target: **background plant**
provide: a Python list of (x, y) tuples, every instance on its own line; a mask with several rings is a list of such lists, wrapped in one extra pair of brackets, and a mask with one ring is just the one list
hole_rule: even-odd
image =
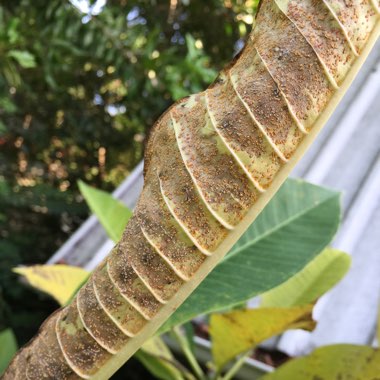
[[(337, 230), (340, 218), (340, 206), (338, 193), (299, 180), (288, 180), (259, 217), (243, 236), (227, 256), (165, 324), (160, 330), (161, 336), (154, 337), (136, 354), (136, 358), (157, 378), (166, 380), (175, 379), (231, 379), (259, 343), (288, 329), (297, 328), (312, 330), (315, 326), (312, 316), (313, 303), (343, 277), (350, 265), (349, 256), (339, 251), (325, 248)], [(16, 273), (25, 275), (31, 285), (52, 295), (63, 305), (67, 303), (89, 274), (83, 269), (63, 265), (43, 266), (38, 265), (24, 268), (15, 268)], [(90, 187), (81, 181), (80, 188), (92, 211), (96, 214), (111, 238), (116, 242), (120, 239), (125, 225), (131, 214), (130, 210), (106, 193)], [(209, 324), (209, 336), (212, 342), (213, 362), (205, 366), (200, 364), (194, 353), (194, 329), (189, 320), (199, 315), (204, 315)], [(181, 358), (173, 354), (162, 338), (168, 335), (178, 343), (182, 353)], [(260, 308), (248, 309), (245, 302), (263, 292)], [(225, 365), (235, 362), (229, 368)]]

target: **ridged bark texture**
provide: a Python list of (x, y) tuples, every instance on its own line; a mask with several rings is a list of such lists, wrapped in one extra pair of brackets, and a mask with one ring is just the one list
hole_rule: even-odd
[[(121, 240), (104, 263), (99, 266), (71, 304), (52, 315), (45, 323), (36, 337), (19, 352), (4, 375), (4, 380), (105, 378), (110, 374), (137, 349), (141, 342), (133, 343), (155, 318), (165, 318), (159, 313), (166, 303), (170, 305), (186, 283), (201, 281), (197, 273), (260, 198), (271, 188), (272, 181), (292, 157), (348, 74), (379, 22), (379, 0), (262, 0), (256, 25), (239, 57), (225, 69), (207, 91), (193, 95), (174, 104), (157, 122), (150, 137), (145, 157), (145, 184), (138, 204)], [(122, 356), (112, 370), (101, 372), (118, 355)], [(166, 318), (178, 305), (174, 302)], [(135, 345), (128, 353), (128, 345)]]

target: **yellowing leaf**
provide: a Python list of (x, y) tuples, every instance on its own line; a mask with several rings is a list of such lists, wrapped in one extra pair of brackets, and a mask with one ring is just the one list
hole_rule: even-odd
[(261, 306), (266, 307), (285, 307), (308, 304), (314, 301), (328, 291), (342, 279), (349, 269), (351, 262), (350, 256), (343, 252), (335, 249), (327, 248), (298, 273), (282, 284), (270, 290), (262, 295), (262, 301)]
[(316, 350), (309, 356), (293, 360), (285, 364), (275, 371), (261, 378), (261, 380), (308, 380), (312, 379), (325, 380), (335, 379), (344, 380), (374, 380), (379, 379), (380, 371), (380, 351), (376, 349), (366, 346), (348, 345), (341, 344), (323, 347)]
[(47, 293), (56, 299), (60, 305), (65, 305), (72, 297), (81, 284), (86, 281), (90, 273), (78, 267), (63, 265), (36, 265), (34, 266), (19, 268), (14, 268), (13, 271), (21, 275), (25, 276), (29, 283), (34, 287), (42, 291)]
[(98, 217), (99, 221), (105, 229), (108, 235), (114, 242), (118, 242), (128, 221), (132, 215), (131, 210), (122, 203), (116, 199), (110, 194), (101, 190), (96, 189), (87, 185), (83, 182), (79, 180), (78, 184), (81, 192), (93, 213)]
[(263, 308), (248, 310), (239, 310), (230, 312), (223, 314), (212, 314), (210, 321), (210, 332), (212, 339), (212, 351), (215, 363), (219, 369), (225, 364), (236, 356), (247, 351), (261, 342), (286, 330), (298, 328), (302, 329), (311, 330), (316, 326), (311, 316), (313, 305), (307, 305), (302, 307), (282, 308)]

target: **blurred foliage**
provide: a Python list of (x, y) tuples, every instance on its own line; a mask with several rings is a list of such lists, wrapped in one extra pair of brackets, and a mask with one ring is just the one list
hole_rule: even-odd
[(14, 0), (10, 1), (0, 0), (0, 331), (10, 326), (15, 332), (21, 345), (32, 336), (45, 316), (57, 305), (42, 294), (35, 294), (18, 283), (16, 276), (9, 269), (20, 264), (43, 263), (58, 248), (89, 214), (77, 187), (78, 178), (105, 190), (110, 190), (119, 184), (142, 157), (145, 139), (156, 118), (176, 99), (206, 87), (214, 78), (217, 71), (242, 47), (245, 36), (250, 30), (257, 0), (211, 0), (206, 2), (198, 0), (110, 0), (106, 1), (66, 0)]

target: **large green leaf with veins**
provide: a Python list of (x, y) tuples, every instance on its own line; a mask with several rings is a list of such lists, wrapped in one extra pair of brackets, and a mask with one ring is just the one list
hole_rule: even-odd
[(300, 180), (288, 179), (256, 220), (217, 267), (206, 278), (194, 292), (167, 321), (160, 331), (164, 331), (175, 325), (183, 323), (198, 315), (227, 309), (237, 305), (282, 283), (298, 272), (328, 245), (336, 232), (340, 222), (340, 197), (339, 193)]

